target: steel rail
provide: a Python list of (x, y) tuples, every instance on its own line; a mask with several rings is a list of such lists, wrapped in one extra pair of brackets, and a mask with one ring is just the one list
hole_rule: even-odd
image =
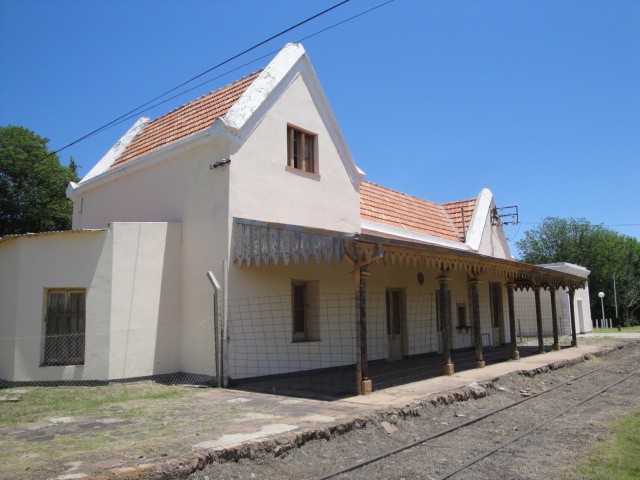
[(469, 460), (461, 465), (441, 476), (434, 480), (444, 480), (450, 478), (455, 474), (488, 457), (498, 451), (516, 442), (522, 438), (545, 426), (574, 409), (584, 404), (619, 384), (627, 380), (638, 373), (640, 368), (613, 383), (598, 391), (586, 398), (564, 409), (525, 431), (487, 451)]
[[(570, 385), (575, 381), (579, 380), (603, 370), (624, 362), (629, 362), (626, 358), (602, 366), (579, 375), (570, 380), (556, 385), (544, 391), (490, 411), (476, 418), (469, 420), (409, 443), (362, 461), (340, 469), (316, 478), (316, 480), (327, 480), (346, 473), (357, 470), (386, 458), (428, 442), (476, 423), (496, 414), (522, 404), (528, 401), (538, 398), (559, 388)], [(449, 472), (446, 476), (438, 477), (438, 480), (448, 478), (459, 471), (475, 463), (512, 442), (505, 442), (505, 445), (500, 445), (487, 455), (483, 456), (474, 457), (473, 461), (467, 465), (454, 471)], [(621, 379), (602, 391), (577, 404), (572, 405), (567, 411), (589, 401), (589, 400), (638, 373), (639, 369)], [(517, 441), (518, 439), (545, 425), (539, 424), (519, 435), (512, 441)], [(566, 413), (564, 410), (562, 413), (553, 417), (550, 421)]]

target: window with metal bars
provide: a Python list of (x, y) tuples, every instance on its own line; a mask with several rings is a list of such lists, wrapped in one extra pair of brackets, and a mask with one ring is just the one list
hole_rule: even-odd
[(45, 333), (42, 365), (83, 365), (85, 353), (85, 303), (86, 291), (82, 289), (51, 289), (46, 292)]

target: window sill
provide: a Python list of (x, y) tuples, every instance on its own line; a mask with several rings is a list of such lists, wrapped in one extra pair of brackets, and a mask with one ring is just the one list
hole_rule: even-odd
[(42, 363), (38, 366), (41, 368), (50, 367), (74, 367), (78, 368), (86, 366), (83, 364), (67, 364), (47, 363)]
[(456, 328), (459, 332), (463, 330), (467, 333), (471, 330), (471, 326), (457, 326)]
[(298, 169), (287, 165), (285, 168), (286, 171), (312, 180), (316, 180), (319, 181), (321, 177), (319, 173), (312, 172), (308, 172), (304, 170)]
[(320, 343), (323, 341), (318, 339), (316, 340), (311, 340), (303, 339), (297, 340), (295, 339), (290, 342), (296, 344), (299, 343), (307, 343), (305, 344), (312, 343)]

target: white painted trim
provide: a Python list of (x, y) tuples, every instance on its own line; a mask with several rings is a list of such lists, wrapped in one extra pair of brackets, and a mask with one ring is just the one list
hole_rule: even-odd
[(193, 149), (205, 144), (213, 140), (208, 130), (204, 130), (154, 151), (148, 154), (122, 164), (112, 169), (108, 169), (84, 184), (81, 182), (75, 190), (74, 194), (78, 195), (97, 187), (114, 181), (128, 175), (161, 163), (164, 161), (174, 158), (174, 153)]
[(487, 221), (490, 214), (490, 209), (493, 198), (492, 192), (488, 188), (483, 188), (478, 195), (471, 221), (467, 230), (466, 241), (466, 245), (472, 249), (478, 252)]
[(570, 274), (581, 277), (586, 279), (590, 273), (590, 271), (584, 267), (579, 265), (565, 262), (557, 262), (559, 263), (544, 264), (540, 264), (536, 266), (542, 267), (548, 269), (556, 270), (561, 272)]
[(453, 241), (430, 235), (424, 234), (379, 223), (365, 220), (361, 220), (361, 228), (364, 229), (374, 231), (382, 234), (386, 234), (401, 238), (430, 244), (437, 245), (460, 250), (469, 250), (468, 246), (460, 242)]
[(136, 137), (150, 121), (150, 119), (146, 117), (142, 117), (120, 138), (102, 158), (85, 176), (79, 183), (79, 186), (81, 186), (93, 178), (98, 176), (108, 170), (111, 165), (117, 160)]

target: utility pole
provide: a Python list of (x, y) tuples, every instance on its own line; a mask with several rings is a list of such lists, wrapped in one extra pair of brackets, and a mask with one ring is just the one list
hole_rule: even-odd
[(616, 320), (616, 324), (619, 331), (621, 331), (621, 327), (618, 315), (617, 295), (616, 286), (616, 280), (615, 275), (613, 275), (613, 279), (614, 297), (615, 312)]

